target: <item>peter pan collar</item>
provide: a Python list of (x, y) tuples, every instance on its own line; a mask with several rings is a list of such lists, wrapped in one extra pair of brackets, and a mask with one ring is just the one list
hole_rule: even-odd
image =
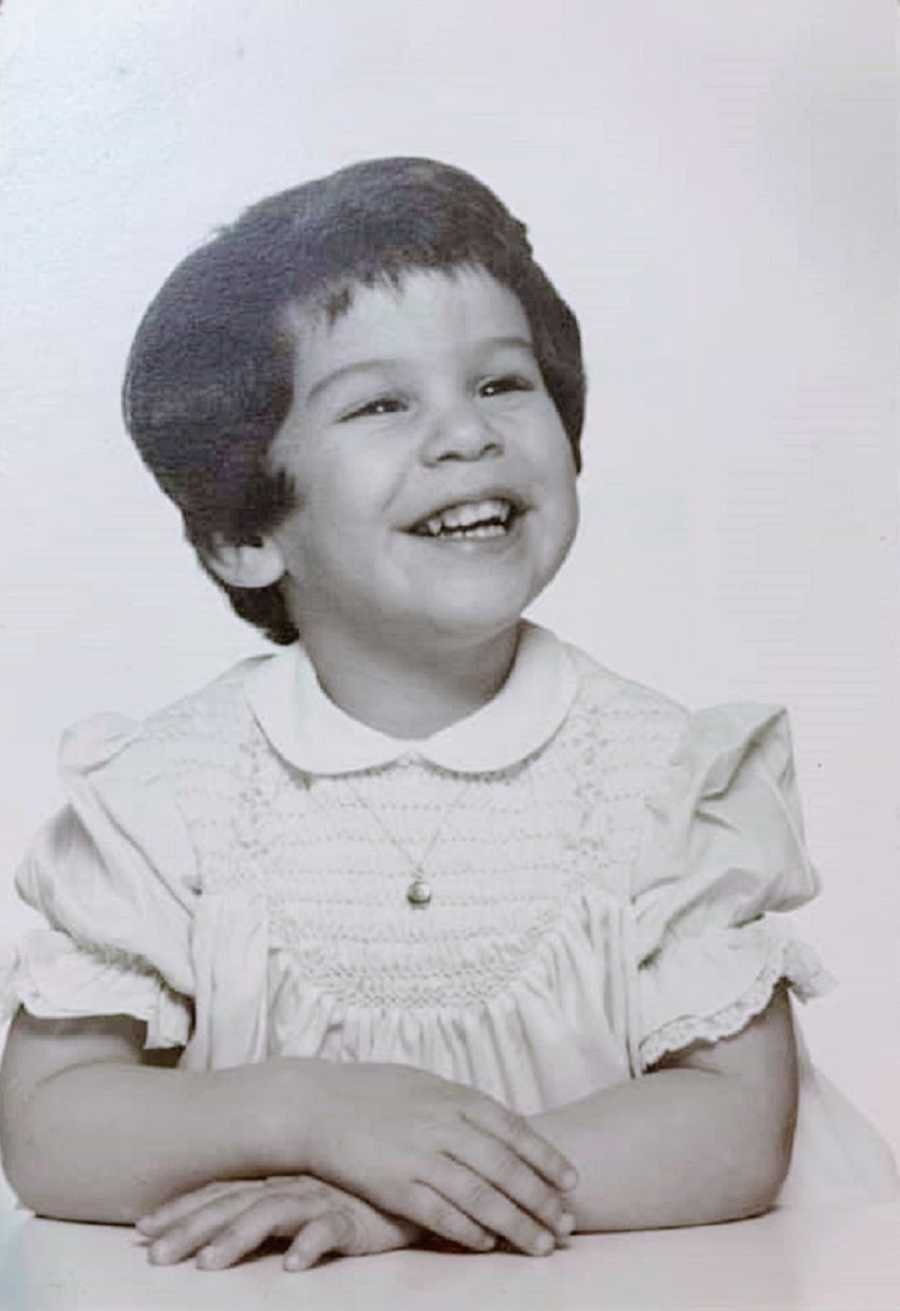
[(278, 753), (304, 772), (332, 775), (368, 769), (404, 759), (419, 759), (453, 772), (474, 773), (499, 770), (516, 764), (545, 744), (565, 719), (576, 693), (576, 673), (566, 647), (546, 629), (524, 621), (513, 667), (499, 692), (477, 711), (425, 739), (395, 739), (353, 718), (331, 701), (320, 685), (312, 663), (299, 643), (282, 653), (264, 659), (251, 668), (243, 689), (258, 723)]

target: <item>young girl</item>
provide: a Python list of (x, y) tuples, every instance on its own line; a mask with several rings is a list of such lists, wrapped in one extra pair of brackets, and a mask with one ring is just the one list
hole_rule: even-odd
[(140, 324), (125, 380), (125, 418), (144, 459), (178, 507), (203, 565), (240, 613), (287, 650), (250, 660), (140, 724), (105, 715), (71, 729), (61, 751), (70, 804), (45, 827), (17, 879), (20, 892), (48, 921), (20, 947), (9, 988), (19, 1002), (2, 1069), (2, 1141), (6, 1171), (24, 1204), (49, 1217), (138, 1223), (154, 1260), (226, 1267), (273, 1236), (287, 1240), (286, 1267), (305, 1268), (327, 1252), (375, 1252), (436, 1235), (466, 1249), (548, 1253), (576, 1230), (688, 1225), (754, 1215), (780, 1201), (874, 1194), (894, 1186), (879, 1140), (797, 1055), (785, 984), (806, 998), (825, 981), (810, 953), (784, 933), (781, 914), (814, 896), (783, 711), (738, 704), (693, 714), (610, 671), (521, 617), (564, 560), (575, 532), (585, 382), (576, 320), (533, 259), (525, 230), (484, 186), (459, 170), (421, 159), (366, 162), (260, 203), (176, 269)]

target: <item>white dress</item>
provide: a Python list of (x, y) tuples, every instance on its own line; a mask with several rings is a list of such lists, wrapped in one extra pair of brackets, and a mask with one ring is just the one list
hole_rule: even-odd
[[(829, 984), (813, 953), (787, 933), (784, 913), (815, 896), (819, 885), (805, 850), (786, 714), (779, 708), (737, 704), (690, 713), (656, 693), (615, 675), (537, 626), (525, 624), (512, 674), (496, 697), (478, 712), (424, 741), (396, 741), (348, 717), (326, 698), (301, 647), (243, 662), (207, 687), (138, 724), (113, 715), (90, 719), (64, 736), (61, 759), (70, 804), (44, 827), (17, 877), (20, 893), (48, 922), (21, 942), (6, 973), (6, 1001), (45, 1017), (125, 1013), (147, 1022), (147, 1046), (182, 1046), (186, 1069), (222, 1068), (279, 1055), (404, 1062), (475, 1086), (529, 1115), (641, 1074), (669, 1051), (736, 1033), (764, 1008), (781, 978), (805, 1001)], [(780, 1197), (784, 1204), (890, 1196), (897, 1187), (893, 1164), (878, 1135), (814, 1069), (803, 1052), (800, 1109), (792, 1168)], [(422, 865), (433, 897), (426, 907), (411, 906), (405, 894)]]

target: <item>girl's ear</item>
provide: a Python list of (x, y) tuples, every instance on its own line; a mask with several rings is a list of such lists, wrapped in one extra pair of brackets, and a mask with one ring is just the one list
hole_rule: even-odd
[(240, 543), (231, 542), (217, 536), (211, 548), (202, 552), (207, 565), (220, 580), (231, 586), (254, 589), (266, 587), (278, 582), (285, 572), (285, 564), (280, 548), (271, 537), (264, 536)]

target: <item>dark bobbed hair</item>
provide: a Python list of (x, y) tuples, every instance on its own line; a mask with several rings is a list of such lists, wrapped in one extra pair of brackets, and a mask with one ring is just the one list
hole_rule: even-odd
[(294, 492), (286, 477), (268, 468), (268, 451), (292, 405), (296, 340), (286, 321), (291, 304), (334, 320), (350, 306), (356, 285), (399, 284), (406, 270), (484, 269), (519, 298), (529, 323), (542, 376), (559, 413), (579, 469), (586, 382), (577, 319), (534, 260), (526, 229), (487, 187), (461, 169), (425, 159), (389, 158), (362, 162), (260, 201), (177, 266), (145, 313), (131, 349), (122, 391), (125, 423), (145, 463), (182, 513), (186, 534), (208, 574), (227, 592), (234, 610), (278, 643), (290, 643), (299, 636), (278, 584), (256, 590), (222, 584), (203, 558), (216, 541), (251, 542), (278, 525), (294, 505)]

